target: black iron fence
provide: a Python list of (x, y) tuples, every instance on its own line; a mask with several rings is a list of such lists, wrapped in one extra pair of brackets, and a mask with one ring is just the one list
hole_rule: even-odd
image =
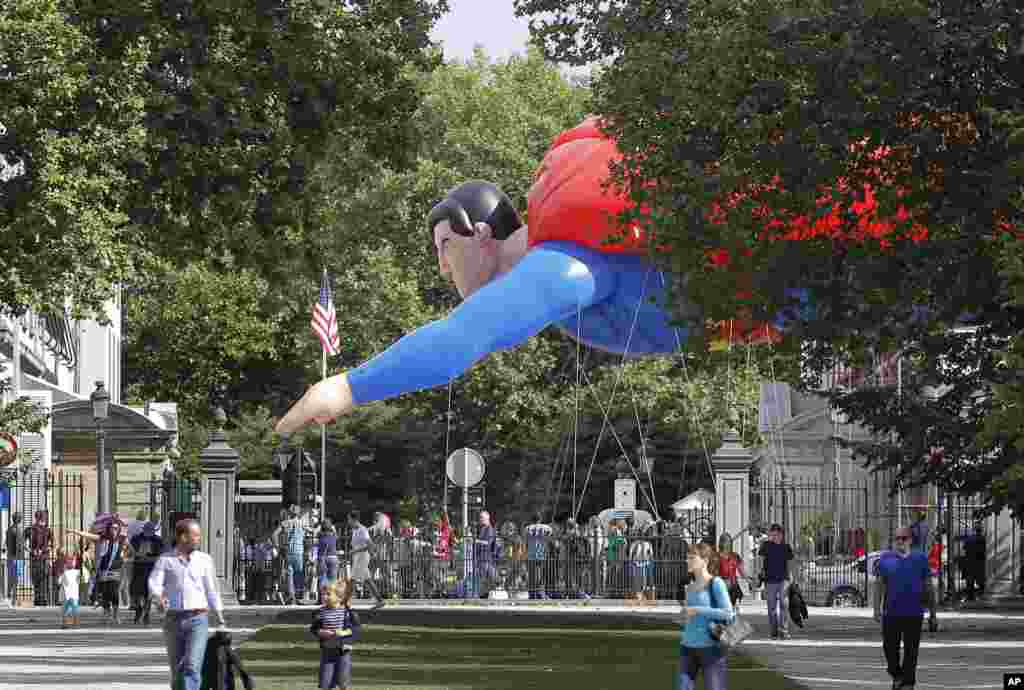
[[(95, 551), (92, 542), (72, 532), (89, 530), (96, 511), (95, 505), (87, 505), (85, 479), (80, 475), (61, 472), (40, 472), (31, 474), (9, 475), (0, 482), (7, 509), (0, 512), (3, 517), (3, 542), (0, 556), (2, 589), (0, 597), (16, 605), (55, 606), (61, 603), (59, 580), (64, 571), (66, 556), (75, 557), (76, 566), (94, 576)], [(174, 522), (182, 517), (199, 515), (199, 483), (171, 476), (118, 487), (117, 499), (131, 499), (118, 501), (114, 507), (130, 523), (142, 514), (144, 521), (156, 521), (165, 540), (172, 534)], [(123, 597), (127, 602), (133, 570), (133, 560), (130, 553), (121, 575)], [(91, 580), (79, 593), (87, 602), (93, 589)], [(46, 527), (35, 521), (38, 511), (47, 511)], [(13, 522), (15, 512), (23, 519), (16, 527)], [(142, 526), (138, 523), (134, 527), (140, 531)]]
[(796, 557), (790, 568), (790, 576), (800, 587), (808, 604), (831, 606), (864, 606), (870, 602), (871, 570), (887, 524), (882, 515), (871, 513), (870, 488), (866, 482), (852, 483), (801, 481), (773, 481), (769, 479), (760, 481), (752, 490), (752, 513), (754, 519), (750, 528), (750, 553), (755, 556), (771, 524), (783, 526), (786, 542), (792, 546)]
[[(56, 472), (39, 472), (8, 476), (2, 483), (8, 509), (3, 514), (2, 572), (0, 576), (3, 586), (0, 597), (16, 604), (54, 605), (60, 598), (55, 585), (59, 577), (64, 556), (79, 550), (79, 537), (69, 530), (84, 530), (86, 511), (84, 485), (82, 476)], [(35, 520), (40, 511), (47, 513), (45, 523)], [(15, 526), (13, 520), (16, 513), (21, 517), (21, 522)]]
[[(519, 599), (625, 598), (637, 600), (674, 599), (679, 583), (685, 577), (688, 541), (681, 530), (668, 528), (663, 533), (614, 535), (564, 535), (542, 540), (527, 540), (518, 536), (501, 536), (492, 548), (477, 543), (472, 535), (468, 543), (455, 540), (446, 548), (415, 536), (388, 536), (376, 538), (370, 565), (371, 578), (377, 590), (386, 598), (454, 598), (498, 596)], [(235, 571), (235, 589), (240, 600), (250, 603), (283, 603), (289, 600), (288, 561), (284, 549), (265, 542), (240, 545)], [(325, 565), (318, 557), (314, 538), (306, 538), (301, 581), (306, 598), (314, 598), (321, 580), (326, 577)], [(340, 573), (345, 576), (351, 566), (344, 550), (339, 549)], [(339, 532), (338, 544), (346, 544), (349, 536)]]
[(187, 479), (172, 474), (158, 478), (134, 481), (121, 481), (117, 482), (114, 508), (125, 518), (151, 520), (159, 523), (161, 535), (172, 535), (175, 523), (180, 519), (187, 517), (199, 518), (201, 507), (201, 486), (199, 481)]
[(993, 580), (1020, 584), (1024, 576), (1020, 525), (1004, 514), (982, 518), (983, 501), (977, 496), (943, 495), (933, 487), (921, 487), (890, 494), (885, 481), (868, 481), (842, 484), (826, 482), (762, 481), (752, 489), (752, 554), (771, 523), (783, 525), (787, 539), (798, 556), (791, 570), (809, 602), (822, 605), (870, 605), (875, 581), (873, 569), (881, 552), (892, 547), (895, 529), (900, 526), (912, 528), (912, 548), (927, 554), (944, 602), (953, 604), (985, 593)]

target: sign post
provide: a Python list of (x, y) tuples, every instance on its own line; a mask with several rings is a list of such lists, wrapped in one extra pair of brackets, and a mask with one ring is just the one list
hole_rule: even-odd
[(453, 452), (448, 458), (446, 465), (446, 473), (449, 480), (462, 489), (463, 557), (463, 565), (464, 577), (468, 577), (470, 573), (469, 568), (471, 552), (467, 550), (469, 526), (469, 489), (481, 482), (485, 472), (485, 464), (481, 454), (469, 448), (463, 448)]
[(615, 480), (614, 487), (614, 509), (632, 511), (636, 509), (636, 496), (637, 482), (632, 478), (620, 478)]
[(463, 505), (463, 529), (464, 535), (468, 528), (468, 489), (474, 487), (482, 481), (485, 471), (485, 463), (481, 455), (475, 450), (468, 448), (463, 448), (453, 452), (447, 459), (446, 468), (446, 473), (449, 480), (462, 489)]

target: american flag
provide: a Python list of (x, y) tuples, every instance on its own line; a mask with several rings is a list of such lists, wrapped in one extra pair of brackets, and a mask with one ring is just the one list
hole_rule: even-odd
[(331, 355), (337, 355), (340, 347), (340, 343), (335, 308), (333, 302), (328, 274), (326, 269), (323, 274), (318, 301), (314, 304), (311, 325), (313, 330), (319, 338), (325, 351)]

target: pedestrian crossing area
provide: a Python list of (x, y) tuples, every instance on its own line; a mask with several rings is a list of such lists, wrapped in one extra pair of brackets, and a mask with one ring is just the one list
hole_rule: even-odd
[(169, 670), (161, 631), (157, 628), (99, 628), (85, 627), (73, 630), (62, 630), (56, 625), (51, 629), (6, 629), (0, 632), (0, 690), (21, 690), (54, 687), (115, 690), (122, 688), (137, 690), (163, 690), (169, 687)]
[[(33, 609), (24, 611), (6, 611), (0, 631), (0, 690), (41, 690), (74, 688), (78, 690), (167, 690), (170, 686), (169, 668), (160, 625), (138, 626), (127, 624), (106, 627), (99, 612), (83, 612), (81, 628), (61, 630), (58, 609)], [(238, 622), (249, 627), (229, 627), (236, 645), (254, 633), (264, 621), (247, 618)], [(228, 611), (229, 625), (233, 622)]]

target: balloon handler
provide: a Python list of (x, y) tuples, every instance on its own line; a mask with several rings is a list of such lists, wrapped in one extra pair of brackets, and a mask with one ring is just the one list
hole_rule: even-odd
[[(609, 163), (622, 158), (614, 142), (600, 131), (597, 118), (589, 118), (580, 125), (557, 136), (542, 163), (528, 197), (529, 227), (523, 225), (509, 198), (491, 182), (471, 181), (456, 187), (430, 212), (427, 222), (437, 252), (440, 272), (454, 282), (463, 302), (446, 317), (419, 328), (359, 367), (325, 379), (311, 387), (277, 424), (277, 432), (293, 432), (311, 423), (327, 424), (359, 405), (446, 384), (494, 351), (516, 347), (551, 324), (586, 346), (629, 356), (667, 355), (680, 350), (688, 329), (670, 325), (670, 316), (664, 309), (665, 280), (660, 270), (647, 258), (647, 243), (640, 230), (619, 231), (615, 219), (631, 202), (602, 184), (609, 174)], [(776, 340), (785, 321), (780, 317), (773, 326), (764, 323), (743, 334), (747, 342), (758, 333)]]

